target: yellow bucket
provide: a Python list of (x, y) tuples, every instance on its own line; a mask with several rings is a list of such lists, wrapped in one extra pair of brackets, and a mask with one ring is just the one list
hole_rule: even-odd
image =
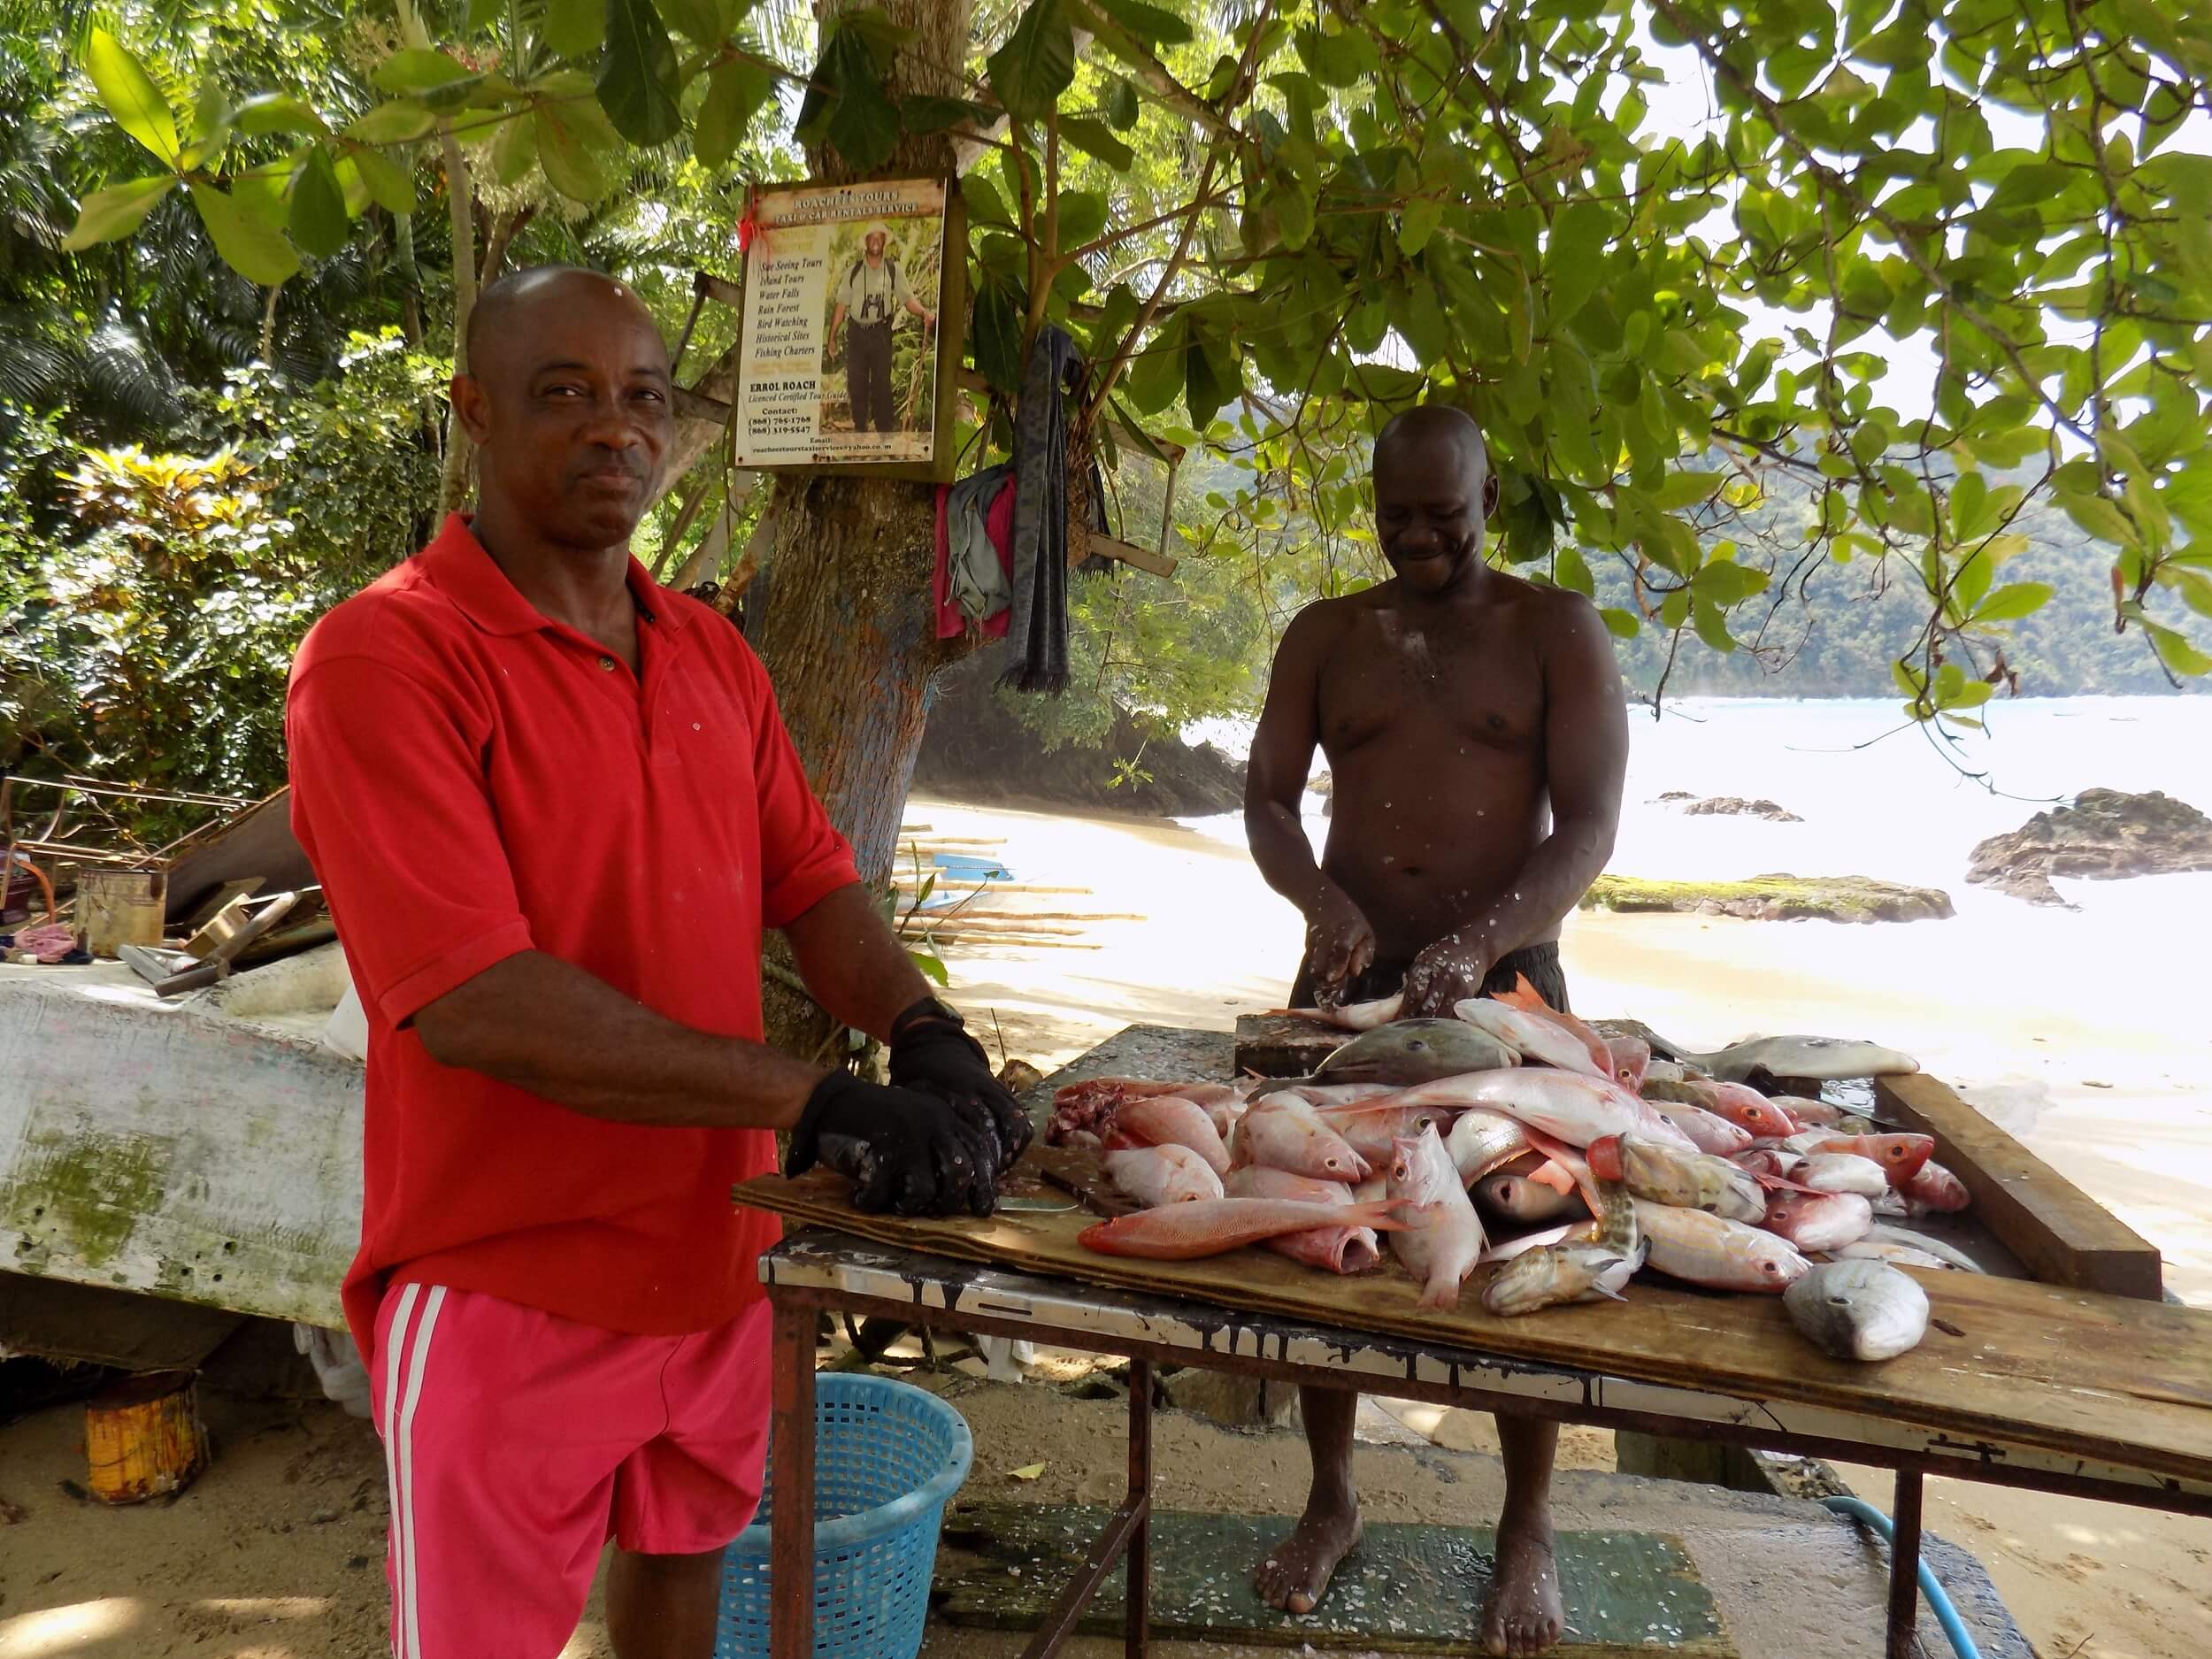
[(89, 1491), (96, 1499), (111, 1504), (129, 1504), (181, 1491), (208, 1465), (208, 1439), (197, 1409), (195, 1373), (180, 1370), (137, 1376), (104, 1392), (88, 1403), (86, 1435)]

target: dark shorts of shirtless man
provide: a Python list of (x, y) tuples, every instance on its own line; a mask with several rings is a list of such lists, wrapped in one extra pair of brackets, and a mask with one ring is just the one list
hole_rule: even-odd
[[(1521, 977), (1555, 1010), (1571, 1011), (1557, 943), (1545, 942), (1516, 949), (1493, 965), (1482, 982), (1482, 993), (1486, 995), (1512, 990)], [(1412, 959), (1375, 962), (1351, 980), (1341, 1002), (1348, 1004), (1384, 998), (1401, 992)], [(1301, 962), (1287, 1006), (1294, 1008), (1313, 1008), (1317, 994), (1316, 977), (1310, 959)]]

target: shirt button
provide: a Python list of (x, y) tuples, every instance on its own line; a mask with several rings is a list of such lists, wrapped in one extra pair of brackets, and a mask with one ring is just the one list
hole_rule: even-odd
[(613, 672), (617, 665), (616, 661), (611, 657), (603, 657), (599, 659), (599, 666), (604, 671)]
[(693, 730), (695, 732), (702, 730), (702, 724), (695, 721), (693, 725)]

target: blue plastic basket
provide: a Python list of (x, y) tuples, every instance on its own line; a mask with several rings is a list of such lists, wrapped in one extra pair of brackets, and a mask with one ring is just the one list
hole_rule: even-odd
[[(922, 1643), (943, 1508), (966, 1479), (974, 1453), (971, 1431), (956, 1409), (920, 1388), (873, 1375), (825, 1374), (817, 1378), (815, 1587), (815, 1659), (914, 1659)], [(764, 1659), (770, 1648), (770, 1499), (765, 1497), (754, 1523), (729, 1546), (723, 1563), (716, 1659)]]

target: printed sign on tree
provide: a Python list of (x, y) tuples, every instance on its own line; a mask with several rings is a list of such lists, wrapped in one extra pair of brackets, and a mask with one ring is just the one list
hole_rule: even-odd
[(735, 463), (743, 467), (900, 465), (934, 471), (941, 450), (939, 434), (949, 417), (942, 321), (956, 307), (960, 273), (946, 273), (948, 189), (943, 180), (884, 180), (842, 186), (805, 185), (760, 191), (748, 212)]

